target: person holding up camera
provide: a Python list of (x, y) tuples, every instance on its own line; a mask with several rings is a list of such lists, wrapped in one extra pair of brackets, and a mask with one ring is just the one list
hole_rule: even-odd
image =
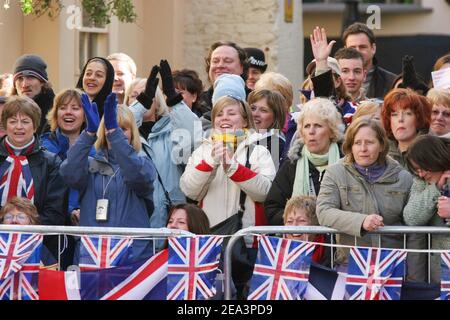
[[(267, 225), (263, 208), (263, 204), (276, 172), (270, 153), (264, 146), (256, 145), (260, 134), (251, 131), (255, 128), (251, 110), (245, 100), (244, 81), (238, 75), (224, 74), (215, 81), (212, 114), (213, 131), (212, 136), (196, 149), (189, 160), (185, 171), (181, 178), (180, 183), (181, 190), (191, 199), (198, 201), (210, 220), (213, 232), (224, 223), (224, 229), (216, 234), (231, 234), (238, 230), (226, 229), (227, 220), (239, 229), (257, 225)], [(247, 263), (248, 268), (234, 271), (240, 272), (239, 284), (235, 273), (233, 273), (233, 279), (239, 292), (249, 279), (241, 276), (251, 269)], [(244, 247), (251, 248), (255, 245), (253, 237), (246, 237)], [(250, 262), (256, 258), (256, 250), (247, 250)], [(238, 223), (234, 224), (236, 217), (240, 217)]]

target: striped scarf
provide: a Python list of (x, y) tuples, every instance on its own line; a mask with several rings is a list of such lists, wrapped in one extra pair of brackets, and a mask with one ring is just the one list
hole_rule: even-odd
[(14, 151), (5, 138), (4, 143), (9, 155), (6, 159), (0, 166), (0, 172), (2, 175), (0, 183), (0, 192), (1, 206), (4, 206), (6, 202), (15, 197), (20, 197), (27, 198), (33, 202), (34, 200), (34, 183), (29, 164), (26, 156), (30, 154), (34, 147), (34, 143), (24, 149), (20, 155), (15, 155)]

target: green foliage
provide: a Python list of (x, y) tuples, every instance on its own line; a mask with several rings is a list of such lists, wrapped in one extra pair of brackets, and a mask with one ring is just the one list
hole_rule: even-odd
[(134, 11), (134, 6), (130, 0), (115, 0), (117, 1), (112, 1), (113, 5), (112, 9), (112, 13), (118, 17), (119, 21), (124, 22), (130, 23), (135, 22), (135, 21), (137, 17), (136, 13)]
[[(134, 6), (131, 0), (81, 0), (82, 7), (87, 17), (92, 24), (98, 26), (102, 26), (111, 23), (111, 16), (117, 16), (120, 22), (132, 23), (136, 21), (137, 16), (134, 10)], [(34, 13), (37, 17), (47, 14), (50, 18), (54, 18), (58, 16), (63, 6), (60, 0), (20, 0), (23, 13), (27, 15)]]
[(33, 12), (33, 7), (32, 0), (20, 0), (22, 12), (25, 14), (23, 15), (28, 15)]
[(96, 25), (105, 25), (110, 23), (110, 18), (113, 14), (118, 17), (119, 21), (128, 23), (135, 22), (137, 16), (134, 10), (134, 6), (131, 0), (82, 0), (82, 4), (85, 11), (91, 22), (92, 22)]

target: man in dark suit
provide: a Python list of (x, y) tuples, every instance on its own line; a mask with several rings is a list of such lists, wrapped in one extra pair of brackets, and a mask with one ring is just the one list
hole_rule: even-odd
[(390, 90), (395, 79), (396, 75), (378, 66), (375, 56), (376, 52), (376, 46), (374, 33), (365, 24), (357, 22), (351, 25), (345, 29), (342, 38), (345, 47), (353, 48), (360, 52), (364, 59), (364, 67), (367, 73), (366, 79), (363, 86), (366, 91), (366, 96), (369, 98), (378, 98), (383, 99), (386, 94)]

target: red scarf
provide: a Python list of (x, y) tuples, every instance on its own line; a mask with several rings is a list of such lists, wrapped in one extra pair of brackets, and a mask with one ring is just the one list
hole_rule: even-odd
[[(312, 259), (313, 262), (320, 263), (324, 255), (325, 251), (325, 247), (323, 246), (316, 245), (316, 247), (313, 254)], [(317, 243), (325, 243), (325, 235), (317, 235), (312, 242)]]
[(34, 143), (22, 151), (21, 155), (17, 156), (5, 138), (5, 147), (9, 155), (0, 167), (0, 169), (3, 174), (0, 183), (1, 206), (4, 206), (6, 202), (15, 197), (22, 197), (27, 198), (33, 202), (34, 200), (34, 183), (27, 157), (33, 150), (34, 146)]

